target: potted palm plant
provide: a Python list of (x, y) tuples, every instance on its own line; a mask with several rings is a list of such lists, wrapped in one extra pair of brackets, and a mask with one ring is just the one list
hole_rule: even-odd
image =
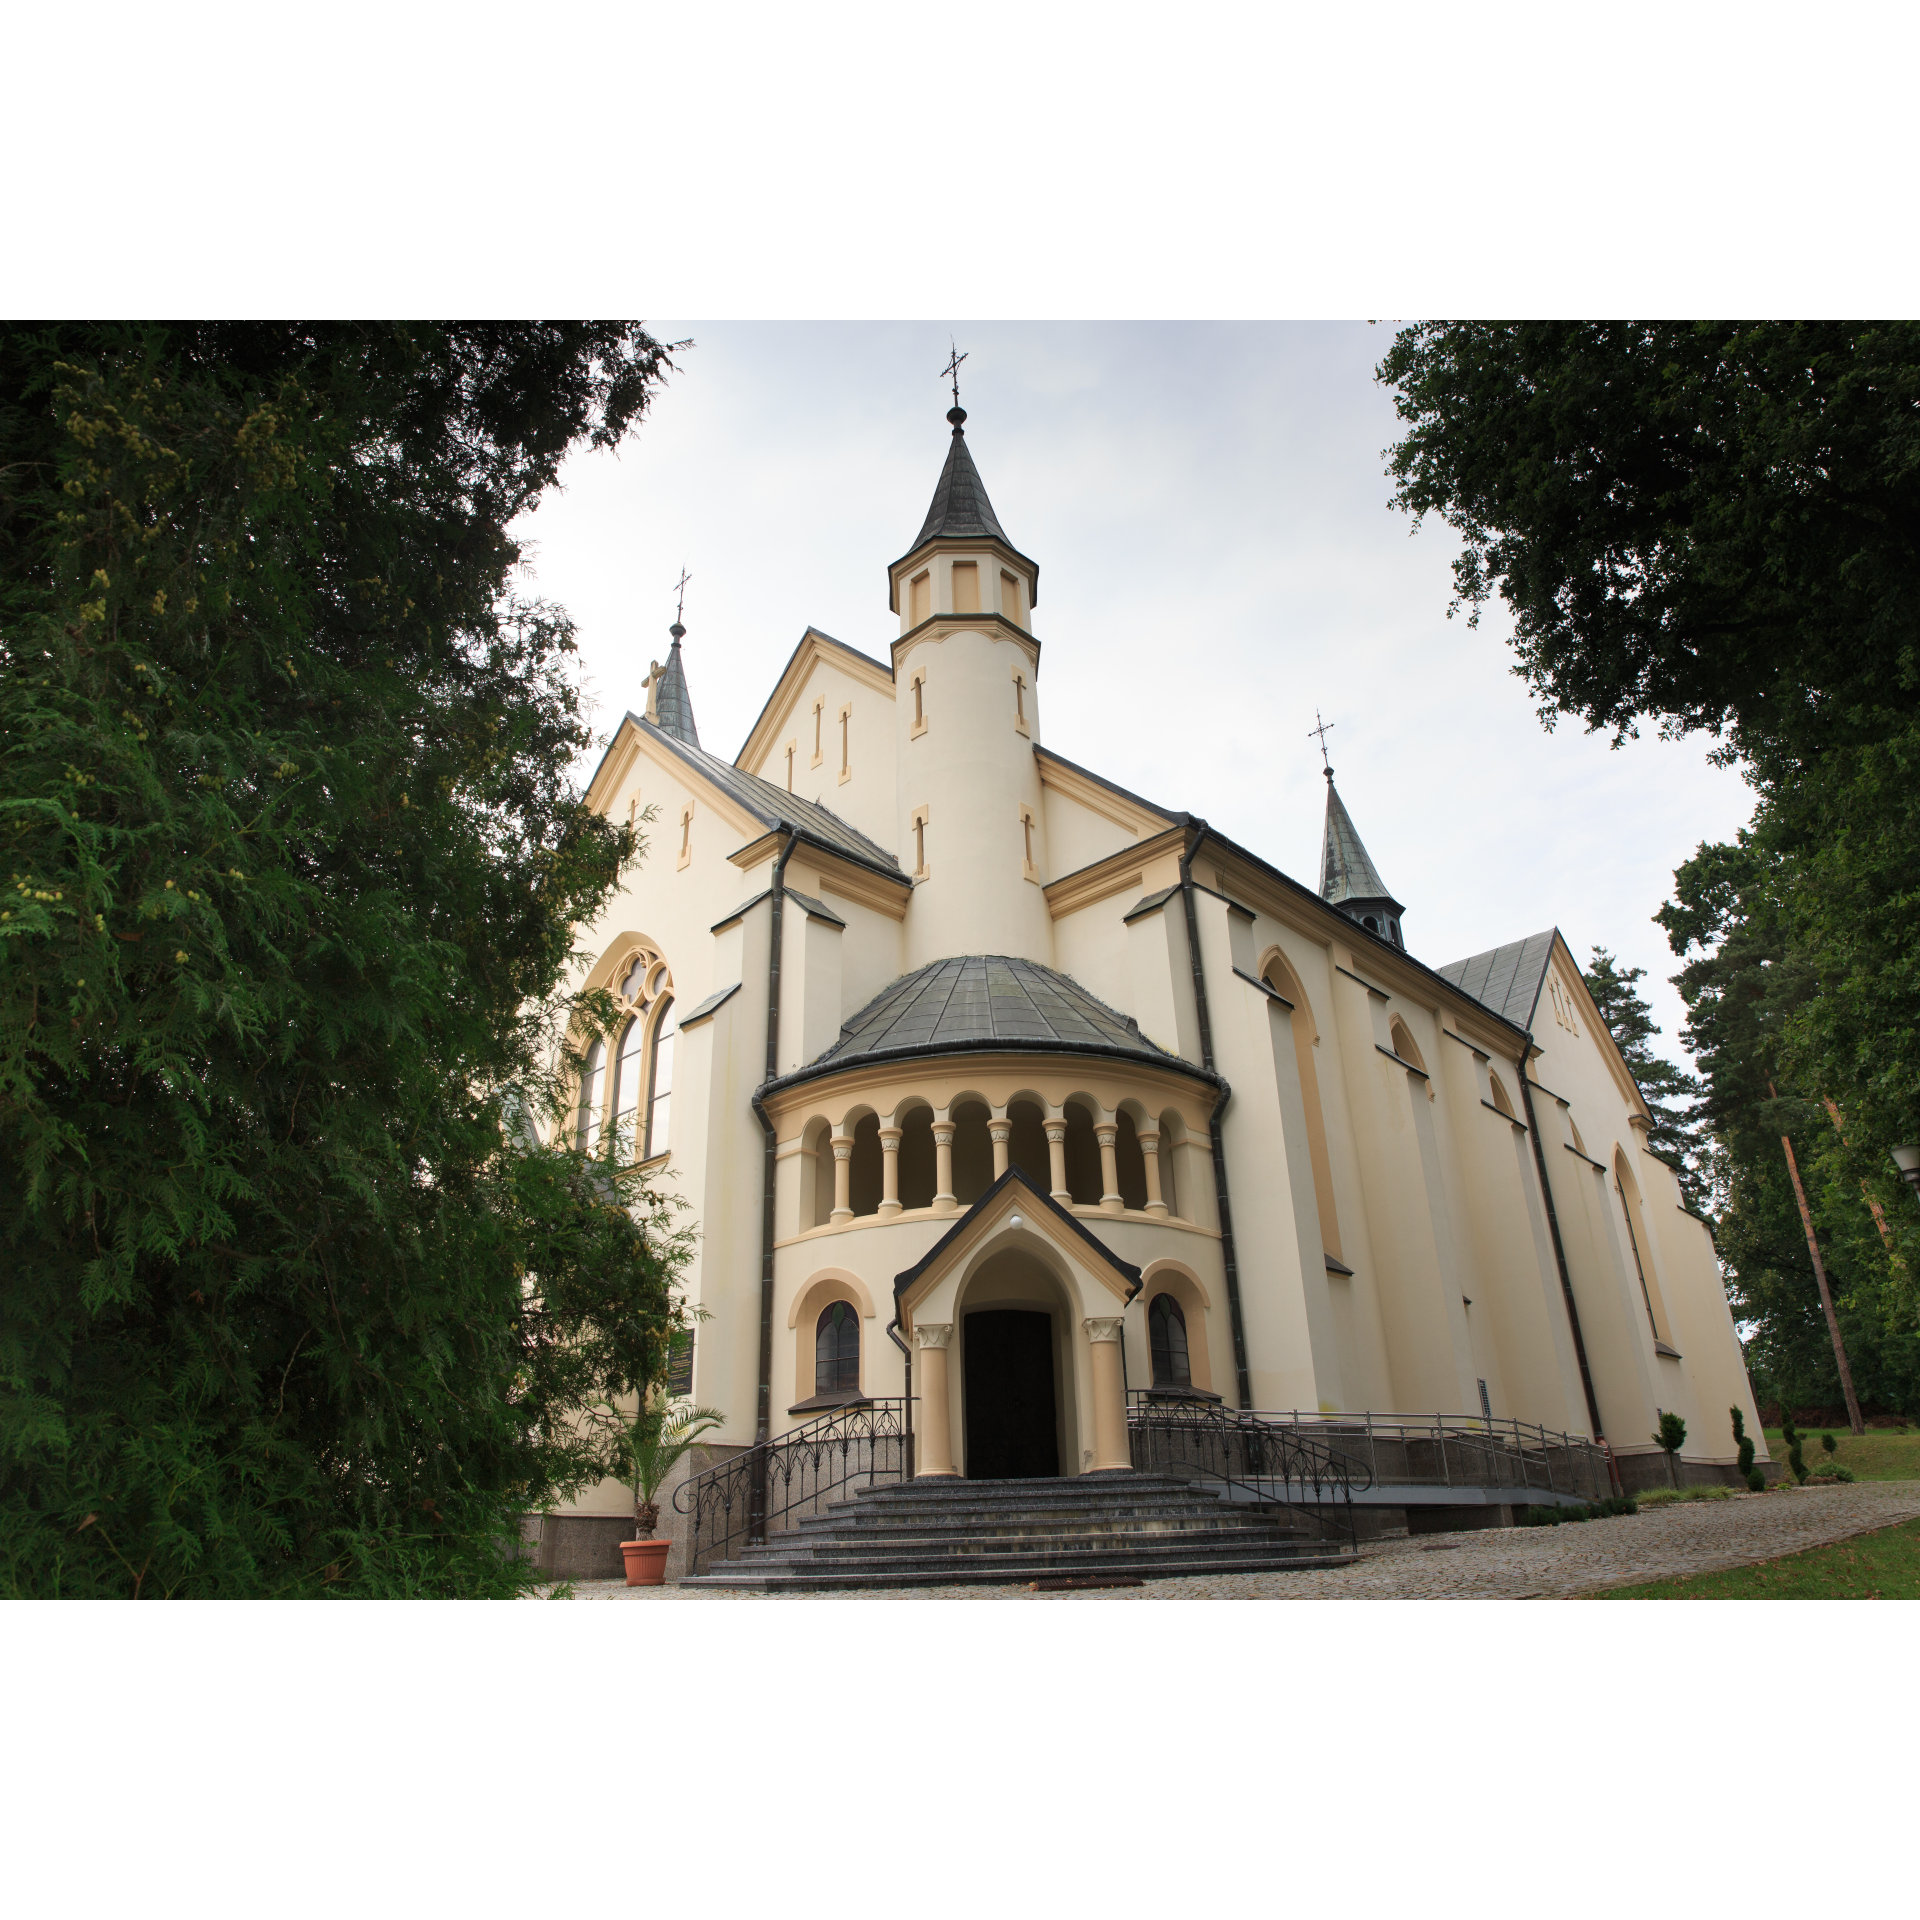
[(655, 1536), (659, 1521), (658, 1495), (671, 1471), (696, 1443), (702, 1433), (723, 1424), (723, 1415), (713, 1410), (669, 1402), (664, 1395), (643, 1396), (637, 1412), (629, 1417), (603, 1402), (619, 1421), (616, 1444), (620, 1465), (619, 1478), (633, 1492), (635, 1539), (621, 1543), (628, 1585), (663, 1584), (669, 1541)]

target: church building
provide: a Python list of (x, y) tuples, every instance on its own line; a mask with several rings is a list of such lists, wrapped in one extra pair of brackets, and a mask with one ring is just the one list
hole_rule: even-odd
[[(620, 1033), (588, 1055), (574, 1124), (588, 1144), (608, 1130), (689, 1208), (698, 1236), (688, 1296), (703, 1312), (680, 1388), (725, 1416), (720, 1450), (771, 1439), (912, 1388), (916, 1476), (999, 1480), (1127, 1471), (1131, 1407), (1150, 1392), (1283, 1416), (1394, 1414), (1521, 1422), (1605, 1442), (1625, 1484), (1733, 1476), (1729, 1407), (1760, 1428), (1707, 1227), (1648, 1143), (1649, 1113), (1557, 930), (1535, 932), (1436, 968), (1412, 957), (1418, 933), (1367, 852), (1329, 771), (1319, 883), (1304, 885), (1196, 817), (1045, 747), (1039, 565), (1013, 542), (989, 502), (957, 407), (931, 507), (885, 581), (898, 632), (881, 657), (807, 628), (734, 758), (701, 744), (678, 621), (641, 713), (625, 714), (590, 785), (590, 805), (613, 818), (653, 812), (649, 851), (581, 943), (594, 957), (583, 984), (607, 987), (631, 1010)], [(609, 1481), (573, 1509), (616, 1539), (629, 1496)], [(1677, 1469), (1652, 1440), (1664, 1410), (1688, 1425)]]

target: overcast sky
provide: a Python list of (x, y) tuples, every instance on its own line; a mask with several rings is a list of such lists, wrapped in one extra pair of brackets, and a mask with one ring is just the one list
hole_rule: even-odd
[[(1390, 511), (1382, 452), (1397, 435), (1391, 399), (1371, 378), (1391, 328), (1361, 324), (970, 323), (959, 329), (968, 442), (1003, 527), (1041, 570), (1036, 616), (1045, 744), (1164, 805), (1192, 811), (1309, 885), (1316, 884), (1325, 799), (1313, 717), (1323, 712), (1341, 794), (1387, 883), (1405, 904), (1408, 947), (1434, 966), (1557, 923), (1582, 961), (1596, 942), (1646, 969), (1665, 1050), (1681, 1060), (1674, 960), (1649, 916), (1668, 895), (1673, 867), (1705, 839), (1728, 837), (1750, 814), (1739, 776), (1706, 765), (1706, 743), (1641, 739), (1617, 751), (1571, 722), (1546, 733), (1512, 667), (1505, 612), (1447, 620), (1453, 537)], [(684, 658), (703, 746), (732, 758), (808, 623), (883, 660), (898, 622), (888, 611), (886, 569), (918, 532), (947, 449), (946, 330), (933, 324), (720, 324), (664, 319), (655, 332), (696, 342), (637, 436), (618, 456), (583, 454), (528, 521), (531, 587), (573, 613), (602, 733), (643, 702), (648, 660), (665, 654), (679, 568), (690, 568)]]

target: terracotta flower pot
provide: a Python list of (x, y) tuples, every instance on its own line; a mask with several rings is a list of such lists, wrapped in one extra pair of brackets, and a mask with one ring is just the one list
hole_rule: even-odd
[(620, 1547), (625, 1563), (626, 1583), (630, 1586), (663, 1585), (665, 1565), (670, 1543), (666, 1539), (650, 1539), (622, 1541)]

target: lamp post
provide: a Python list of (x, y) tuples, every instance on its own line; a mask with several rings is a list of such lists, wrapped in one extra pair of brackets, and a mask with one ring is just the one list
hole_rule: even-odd
[(1908, 1185), (1920, 1195), (1920, 1146), (1902, 1145), (1891, 1148), (1891, 1157)]

